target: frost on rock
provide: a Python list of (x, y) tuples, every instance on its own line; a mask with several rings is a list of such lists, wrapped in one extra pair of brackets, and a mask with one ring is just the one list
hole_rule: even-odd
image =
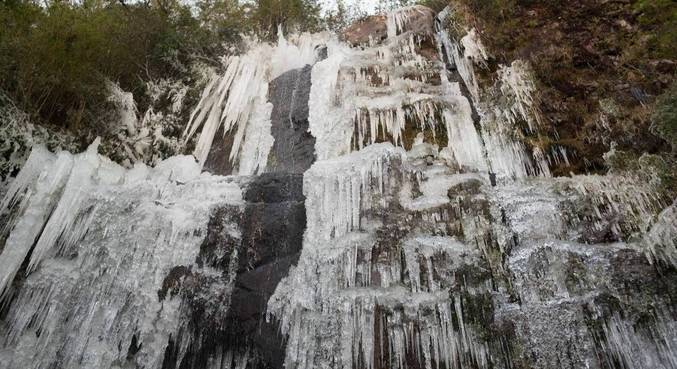
[[(128, 171), (98, 155), (96, 142), (86, 152), (75, 155), (65, 152), (52, 154), (42, 147), (36, 147), (2, 202), (2, 213), (10, 209), (12, 216), (6, 226), (9, 235), (0, 255), (0, 297), (6, 309), (6, 329), (0, 338), (0, 368), (113, 368), (122, 365), (149, 368), (162, 368), (166, 348), (185, 322), (180, 319), (181, 299), (158, 300), (158, 293), (169, 270), (177, 265), (193, 265), (205, 234), (212, 207), (225, 204), (238, 206), (242, 204), (241, 189), (227, 178), (200, 174), (199, 166), (192, 157), (175, 157), (162, 162), (154, 169), (141, 164)], [(138, 342), (138, 351), (129, 357), (130, 342)], [(12, 284), (16, 277), (21, 280), (21, 288), (15, 289)], [(23, 276), (17, 277), (23, 264), (29, 265)]]
[[(655, 194), (655, 186), (622, 176), (574, 176), (570, 178), (551, 178), (550, 164), (568, 161), (567, 152), (554, 146), (546, 150), (532, 143), (542, 128), (536, 89), (527, 65), (519, 60), (499, 69), (493, 86), (480, 88), (474, 69), (484, 68), (489, 57), (473, 29), (456, 42), (440, 26), (436, 34), (440, 60), (420, 56), (421, 35), (407, 30), (408, 12), (388, 15), (388, 39), (356, 49), (333, 41), (328, 44), (328, 58), (313, 66), (309, 121), (318, 160), (304, 176), (307, 222), (301, 258), (268, 302), (269, 317), (287, 338), (286, 368), (435, 368), (510, 368), (524, 361), (536, 368), (571, 367), (666, 368), (673, 367), (674, 314), (656, 312), (644, 330), (635, 328), (649, 305), (670, 310), (669, 294), (659, 287), (648, 295), (624, 287), (635, 282), (650, 289), (651, 283), (633, 281), (637, 274), (626, 273), (629, 267), (662, 281), (650, 261), (672, 259), (675, 215), (666, 201)], [(607, 312), (623, 310), (621, 322)]]
[[(422, 44), (429, 35), (414, 32), (397, 25), (398, 30), (382, 44), (364, 49), (350, 48), (345, 44), (333, 43), (328, 44), (328, 58), (316, 64), (313, 69), (309, 111), (310, 131), (316, 138), (315, 150), (318, 160), (330, 159), (378, 142), (387, 142), (409, 149), (412, 143), (408, 132), (425, 132), (428, 141), (446, 143), (456, 157), (459, 164), (469, 170), (485, 171), (487, 167), (480, 138), (474, 125), (471, 106), (456, 82), (450, 82), (444, 66), (436, 60), (423, 57), (419, 52)], [(418, 10), (406, 9), (390, 15), (391, 26), (406, 22), (409, 13)]]
[(651, 260), (660, 260), (677, 267), (677, 203), (674, 203), (666, 208), (657, 216), (655, 221), (646, 234), (644, 242), (647, 248), (647, 253)]
[(552, 147), (546, 152), (538, 146), (530, 147), (526, 145), (527, 140), (524, 133), (537, 136), (541, 135), (540, 130), (544, 124), (538, 107), (537, 92), (529, 66), (521, 60), (516, 60), (508, 66), (500, 66), (496, 73), (494, 86), (481, 88), (475, 72), (476, 67), (486, 69), (489, 56), (475, 29), (466, 30), (463, 36), (457, 39), (452, 36), (446, 26), (453, 14), (452, 9), (448, 8), (438, 15), (436, 26), (436, 39), (440, 57), (450, 68), (455, 69), (469, 92), (473, 104), (479, 116), (480, 135), (484, 146), (489, 169), (501, 180), (508, 180), (530, 176), (550, 176), (550, 164), (568, 161), (567, 154), (562, 148)]
[[(354, 48), (328, 35), (305, 35), (252, 46), (246, 54), (227, 58), (223, 75), (213, 75), (186, 129), (186, 137), (199, 136), (195, 156), (173, 156), (151, 168), (139, 163), (128, 170), (97, 155), (97, 142), (78, 156), (35, 146), (26, 164), (7, 188), (0, 209), (0, 368), (191, 368), (376, 368), (507, 368), (674, 369), (677, 343), (675, 308), (677, 216), (674, 199), (666, 199), (656, 190), (661, 182), (616, 174), (551, 177), (550, 166), (569, 159), (563, 148), (540, 145), (544, 129), (538, 110), (538, 92), (526, 64), (519, 61), (500, 67), (488, 87), (473, 71), (487, 66), (488, 55), (474, 29), (453, 37), (440, 25), (449, 12), (440, 15), (435, 33), (424, 21), (432, 13), (414, 6), (378, 19), (388, 21), (389, 36)], [(302, 190), (300, 172), (264, 173), (277, 137), (304, 138), (297, 156), (304, 160)], [(200, 172), (208, 153), (222, 139), (234, 140), (225, 155), (240, 176), (220, 177)], [(288, 110), (277, 105), (301, 78), (294, 72), (268, 92), (271, 79), (303, 66), (305, 92), (309, 73), (308, 129), (305, 133), (305, 109), (293, 94)], [(150, 98), (165, 90), (175, 104), (182, 102), (182, 85), (159, 81)], [(151, 110), (138, 122), (137, 131), (156, 118)], [(292, 120), (297, 107), (302, 128)], [(270, 116), (278, 108), (282, 125)]]
[[(674, 360), (675, 320), (669, 313), (657, 311), (644, 329), (636, 328), (648, 303), (667, 310), (671, 308), (660, 284), (653, 293), (624, 288), (634, 278), (627, 268), (638, 268), (648, 275), (656, 273), (644, 254), (651, 251), (645, 239), (671, 240), (660, 233), (676, 220), (669, 208), (656, 217), (667, 204), (654, 195), (652, 185), (617, 176), (577, 176), (570, 178), (530, 178), (492, 186), (482, 173), (460, 173), (419, 136), (411, 151), (405, 153), (389, 144), (375, 144), (341, 157), (317, 162), (303, 177), (308, 223), (300, 260), (267, 303), (271, 321), (279, 321), (281, 332), (288, 337), (285, 362), (287, 368), (442, 367), (510, 367), (521, 354), (537, 368), (596, 366), (599, 361), (611, 368), (637, 367), (642, 368), (671, 368)], [(623, 319), (608, 314), (609, 309), (623, 309)], [(643, 236), (651, 218), (654, 230)], [(613, 305), (616, 298), (623, 300), (621, 307)]]
[(265, 170), (270, 150), (273, 144), (273, 138), (270, 132), (270, 114), (273, 108), (268, 101), (268, 83), (286, 71), (314, 63), (316, 56), (316, 47), (327, 36), (304, 34), (288, 42), (283, 36), (281, 30), (278, 30), (278, 42), (275, 46), (262, 43), (254, 44), (246, 54), (228, 57), (225, 61), (223, 75), (213, 75), (204, 90), (197, 106), (192, 113), (184, 134), (187, 141), (202, 127), (194, 154), (203, 166), (214, 142), (221, 144), (221, 139), (216, 132), (233, 133), (234, 140), (229, 156), (230, 163), (239, 164), (238, 174), (244, 175), (260, 173)]
[[(497, 71), (496, 84), (488, 91), (481, 91), (473, 68), (486, 66), (488, 55), (475, 30), (471, 30), (457, 43), (439, 23), (435, 34), (430, 28), (415, 27), (410, 24), (422, 11), (418, 6), (389, 13), (387, 17), (389, 30), (387, 40), (369, 47), (352, 48), (345, 44), (332, 41), (327, 44), (328, 58), (316, 64), (312, 71), (312, 84), (309, 105), (310, 131), (316, 139), (315, 150), (318, 160), (330, 159), (379, 142), (388, 142), (409, 150), (414, 136), (423, 132), (425, 141), (436, 144), (456, 161), (461, 171), (494, 172), (502, 181), (537, 175), (550, 176), (550, 164), (556, 161), (566, 161), (566, 154), (556, 151), (545, 152), (538, 147), (529, 147), (522, 126), (536, 133), (541, 124), (535, 96), (537, 92), (526, 65), (518, 61)], [(437, 44), (437, 50), (426, 49), (430, 43)]]
[[(460, 277), (462, 266), (480, 262), (481, 250), (452, 236), (427, 236), (415, 225), (398, 224), (390, 231), (386, 212), (395, 217), (403, 197), (399, 192), (407, 178), (416, 178), (417, 164), (407, 161), (405, 153), (389, 144), (378, 144), (339, 158), (317, 162), (304, 176), (308, 224), (302, 254), (298, 265), (280, 285), (268, 304), (269, 314), (280, 322), (281, 331), (288, 336), (286, 368), (373, 367), (405, 368), (411, 365), (426, 367), (437, 365), (453, 368), (475, 365), (482, 368), (489, 367), (488, 343), (479, 338), (474, 325), (464, 320), (464, 289), (472, 295), (485, 293), (489, 287), (485, 276), (462, 287)], [(423, 217), (430, 223), (444, 222), (442, 213), (451, 218), (450, 209), (441, 210), (445, 205), (453, 207), (450, 201), (443, 200), (424, 209), (431, 212)], [(459, 177), (447, 183), (444, 188), (448, 189), (462, 183), (474, 182), (474, 178)], [(436, 178), (444, 173), (430, 172), (429, 177)], [(442, 187), (433, 185), (429, 196)], [(472, 227), (468, 226), (468, 239), (472, 238)], [(321, 332), (334, 332), (330, 336)]]

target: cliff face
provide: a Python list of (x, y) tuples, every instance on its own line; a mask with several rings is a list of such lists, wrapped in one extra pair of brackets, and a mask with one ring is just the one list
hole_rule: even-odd
[[(595, 0), (534, 2), (502, 0), (488, 1), (462, 0), (453, 2), (456, 30), (475, 28), (491, 53), (491, 59), (481, 76), (490, 77), (497, 66), (519, 58), (530, 63), (538, 90), (539, 109), (557, 136), (552, 138), (552, 144), (560, 144), (577, 153), (569, 166), (556, 169), (557, 174), (603, 172), (610, 166), (603, 157), (614, 145), (617, 150), (627, 152), (630, 159), (636, 161), (643, 153), (654, 154), (671, 161), (671, 169), (674, 173), (674, 154), (670, 154), (675, 137), (661, 129), (652, 114), (662, 104), (660, 96), (676, 94), (674, 84), (677, 67), (674, 50), (677, 46), (677, 35), (674, 31), (677, 20), (677, 5), (668, 1), (599, 1)], [(485, 78), (484, 83), (492, 84), (492, 78)]]
[(280, 37), (277, 44), (253, 44), (245, 54), (227, 59), (223, 74), (212, 76), (186, 127), (185, 138), (197, 137), (194, 156), (174, 156), (151, 168), (140, 164), (128, 170), (98, 155), (96, 142), (84, 154), (52, 153), (37, 146), (0, 204), (5, 241), (0, 249), (0, 368), (544, 368), (677, 368), (677, 218), (675, 200), (659, 173), (652, 170), (558, 176), (567, 170), (580, 171), (588, 157), (558, 133), (543, 102), (543, 91), (530, 60), (514, 58), (499, 64), (477, 29), (459, 27), (464, 15), (451, 7), (439, 14), (418, 6), (364, 19), (340, 35), (321, 34)]

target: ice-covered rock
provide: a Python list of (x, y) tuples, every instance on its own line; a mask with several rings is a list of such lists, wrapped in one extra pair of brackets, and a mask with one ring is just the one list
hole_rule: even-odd
[(434, 20), (431, 10), (417, 6), (370, 18), (347, 31), (344, 42), (328, 34), (280, 37), (276, 45), (255, 43), (242, 55), (228, 57), (223, 75), (213, 77), (186, 128), (186, 136), (200, 135), (194, 156), (174, 156), (151, 168), (139, 163), (127, 170), (98, 155), (95, 142), (87, 152), (75, 155), (36, 147), (0, 204), (0, 368), (159, 368), (166, 369), (287, 368), (524, 368), (675, 369), (677, 276), (675, 242), (677, 238), (675, 202), (656, 191), (656, 182), (619, 174), (552, 177), (550, 166), (569, 157), (561, 148), (540, 144), (548, 139), (538, 109), (538, 91), (524, 62), (499, 67), (487, 82), (491, 57), (476, 30), (448, 29), (449, 8)]

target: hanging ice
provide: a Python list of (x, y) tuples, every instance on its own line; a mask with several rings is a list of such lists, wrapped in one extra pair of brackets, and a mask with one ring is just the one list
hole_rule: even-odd
[(237, 173), (244, 175), (265, 172), (270, 150), (273, 144), (270, 125), (270, 114), (273, 106), (268, 102), (268, 83), (286, 71), (302, 67), (307, 64), (313, 64), (316, 58), (315, 47), (327, 36), (303, 34), (291, 43), (278, 30), (278, 42), (276, 46), (260, 43), (252, 45), (249, 51), (243, 55), (229, 57), (225, 63), (225, 71), (223, 75), (214, 75), (204, 90), (199, 103), (193, 112), (184, 134), (185, 140), (189, 139), (202, 127), (194, 154), (203, 166), (215, 139), (218, 145), (223, 143), (216, 135), (220, 128), (224, 135), (232, 131), (234, 138), (229, 157), (230, 162), (236, 165)]
[[(161, 368), (169, 339), (176, 336), (182, 323), (179, 318), (180, 300), (159, 301), (158, 293), (169, 270), (177, 265), (191, 265), (195, 262), (200, 243), (204, 237), (210, 209), (218, 205), (242, 205), (242, 197), (240, 188), (228, 179), (200, 173), (199, 165), (190, 157), (173, 157), (151, 169), (140, 164), (129, 171), (97, 155), (95, 142), (85, 153), (74, 155), (64, 152), (52, 154), (37, 146), (3, 202), (3, 210), (10, 206), (15, 219), (8, 224), (9, 236), (0, 256), (0, 298), (6, 301), (11, 297), (12, 301), (6, 316), (7, 330), (0, 339), (0, 368), (45, 368), (57, 365), (61, 368), (110, 368), (129, 359), (127, 349), (132, 339), (143, 343), (133, 359), (138, 367)], [(11, 290), (11, 283), (21, 266), (31, 255), (22, 288), (17, 291)]]
[[(285, 368), (508, 368), (522, 366), (538, 368), (674, 369), (676, 337), (673, 296), (676, 228), (674, 199), (666, 199), (653, 182), (624, 175), (550, 177), (550, 165), (572, 158), (560, 147), (541, 147), (537, 142), (546, 123), (539, 117), (537, 89), (526, 64), (518, 61), (498, 68), (493, 80), (478, 79), (474, 71), (488, 67), (488, 54), (474, 29), (452, 38), (441, 26), (432, 34), (430, 11), (415, 6), (380, 18), (390, 37), (351, 47), (327, 35), (279, 38), (277, 45), (254, 44), (244, 55), (227, 58), (224, 74), (209, 82), (185, 132), (188, 138), (201, 130), (196, 154), (203, 163), (222, 130), (234, 143), (227, 159), (243, 177), (201, 174), (201, 165), (190, 156), (171, 157), (152, 169), (139, 164), (129, 171), (97, 155), (96, 144), (78, 156), (37, 147), (0, 204), (3, 244), (0, 249), (0, 369), (31, 368), (246, 368), (277, 354), (259, 308), (249, 297), (275, 288), (270, 270), (284, 278), (266, 305), (269, 320), (280, 324)], [(274, 137), (270, 117), (273, 107), (268, 100), (268, 83), (286, 71), (313, 63), (308, 117), (316, 161), (303, 177), (304, 200), (284, 201), (288, 186), (298, 186), (296, 172), (249, 176), (266, 170)], [(300, 207), (305, 200), (303, 245), (286, 241), (288, 223), (304, 222), (279, 216), (292, 204)], [(235, 343), (217, 336), (216, 350), (206, 338), (225, 321), (234, 322)], [(200, 255), (215, 242), (221, 268), (206, 265)], [(239, 329), (238, 322), (267, 337), (253, 344)], [(315, 47), (326, 42), (328, 58), (315, 63)], [(208, 306), (216, 318), (187, 314)], [(241, 291), (241, 312), (234, 312), (233, 291)], [(272, 248), (259, 241), (261, 234), (274, 239)], [(268, 229), (272, 217), (285, 227)], [(256, 264), (257, 258), (274, 259), (272, 264)], [(265, 219), (248, 222), (262, 211)]]

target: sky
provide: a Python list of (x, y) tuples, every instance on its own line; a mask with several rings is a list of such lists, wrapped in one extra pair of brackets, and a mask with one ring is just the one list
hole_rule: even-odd
[[(373, 14), (379, 2), (378, 0), (345, 0), (346, 5), (356, 7), (365, 12), (369, 14)], [(325, 10), (331, 10), (336, 8), (336, 0), (322, 0), (323, 6)]]

